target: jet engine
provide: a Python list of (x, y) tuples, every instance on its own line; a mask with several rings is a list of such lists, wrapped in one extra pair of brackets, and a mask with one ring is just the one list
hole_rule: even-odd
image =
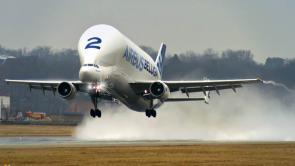
[(154, 98), (162, 100), (166, 100), (169, 96), (170, 94), (170, 90), (168, 86), (163, 82), (159, 81), (158, 81), (156, 82), (155, 82), (150, 85), (150, 89), (149, 89), (152, 96)]
[(67, 99), (71, 99), (75, 96), (77, 91), (76, 90), (75, 86), (71, 83), (67, 82), (62, 82), (58, 85), (57, 89), (58, 93), (62, 98)]

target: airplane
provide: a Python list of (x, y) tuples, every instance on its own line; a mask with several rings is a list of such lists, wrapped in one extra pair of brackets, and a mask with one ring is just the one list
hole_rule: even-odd
[[(94, 108), (90, 110), (90, 114), (93, 118), (97, 117), (101, 118), (101, 111), (98, 107), (98, 100), (120, 101), (133, 111), (144, 112), (147, 117), (157, 117), (156, 109), (166, 102), (193, 101), (205, 101), (207, 104), (210, 97), (210, 91), (216, 91), (217, 94), (220, 94), (220, 90), (229, 89), (236, 91), (236, 88), (242, 87), (242, 84), (257, 83), (262, 83), (261, 78), (249, 79), (216, 80), (170, 81), (162, 80), (163, 69), (166, 49), (166, 45), (162, 42), (155, 61), (144, 51), (137, 45), (115, 28), (109, 25), (100, 24), (88, 28), (82, 35), (78, 44), (78, 49), (81, 66), (79, 73), (79, 80), (70, 81), (62, 80), (16, 80), (6, 79), (7, 84), (11, 83), (28, 85), (30, 89), (39, 89), (43, 91), (52, 91), (54, 95), (56, 92), (63, 98), (69, 100), (74, 98), (77, 92), (85, 93), (89, 95), (94, 106)], [(170, 94), (174, 92), (181, 92), (187, 96), (180, 98), (172, 98)], [(203, 92), (205, 97), (199, 98), (193, 98), (189, 95), (194, 92)]]

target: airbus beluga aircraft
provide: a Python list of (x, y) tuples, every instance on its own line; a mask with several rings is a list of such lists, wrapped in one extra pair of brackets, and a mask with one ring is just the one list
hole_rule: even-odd
[[(166, 81), (162, 80), (164, 58), (165, 60), (166, 45), (162, 43), (155, 61), (144, 51), (119, 31), (113, 27), (108, 25), (95, 25), (86, 30), (82, 35), (78, 44), (78, 49), (81, 66), (79, 73), (79, 80), (75, 81), (65, 81), (26, 80), (14, 80), (6, 79), (6, 83), (15, 83), (28, 85), (30, 89), (41, 89), (44, 93), (46, 90), (56, 92), (63, 98), (68, 100), (74, 98), (77, 92), (88, 93), (95, 108), (90, 110), (91, 117), (101, 117), (101, 112), (98, 108), (98, 100), (118, 100), (123, 103), (132, 110), (145, 113), (147, 117), (156, 117), (156, 109), (160, 107), (164, 102), (189, 101), (195, 101), (202, 100), (208, 103), (209, 95), (209, 91), (216, 91), (219, 95), (219, 91), (225, 89), (234, 89), (242, 87), (242, 84), (263, 82), (259, 78), (255, 79), (216, 80), (175, 81)], [(179, 91), (187, 95), (182, 98), (171, 98), (169, 94)], [(204, 98), (191, 98), (189, 94), (193, 92), (204, 92)]]

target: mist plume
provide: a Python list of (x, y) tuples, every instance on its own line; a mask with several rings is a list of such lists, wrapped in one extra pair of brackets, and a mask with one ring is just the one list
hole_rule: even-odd
[[(158, 110), (158, 118), (148, 118), (142, 113), (134, 112), (123, 106), (121, 106), (115, 109), (111, 107), (103, 109), (102, 119), (92, 118), (86, 116), (81, 124), (77, 127), (75, 135), (78, 139), (95, 140), (186, 140), (190, 139), (205, 140), (241, 141), (256, 140), (264, 140), (275, 141), (280, 140), (284, 141), (295, 140), (295, 121), (294, 104), (285, 105), (283, 102), (274, 96), (266, 95), (257, 88), (252, 86), (240, 89), (236, 95), (230, 91), (225, 91), (219, 96), (212, 93), (211, 102), (208, 106), (202, 102), (166, 103)], [(285, 97), (294, 97), (294, 94), (289, 94)]]

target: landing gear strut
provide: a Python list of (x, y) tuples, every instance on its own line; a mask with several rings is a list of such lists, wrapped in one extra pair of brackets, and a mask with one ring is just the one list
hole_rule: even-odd
[(153, 109), (152, 110), (153, 106), (153, 100), (150, 100), (150, 109), (147, 109), (145, 112), (146, 115), (149, 119), (151, 116), (155, 118), (157, 115), (156, 111)]
[(98, 102), (98, 97), (96, 95), (92, 95), (91, 98), (93, 105), (94, 103), (94, 108), (96, 109), (92, 109), (90, 110), (90, 114), (94, 119), (96, 116), (100, 118), (101, 116), (101, 111), (97, 108)]
[(157, 114), (155, 110), (153, 109), (147, 109), (145, 113), (147, 117), (149, 117), (150, 119), (151, 116), (155, 118)]

